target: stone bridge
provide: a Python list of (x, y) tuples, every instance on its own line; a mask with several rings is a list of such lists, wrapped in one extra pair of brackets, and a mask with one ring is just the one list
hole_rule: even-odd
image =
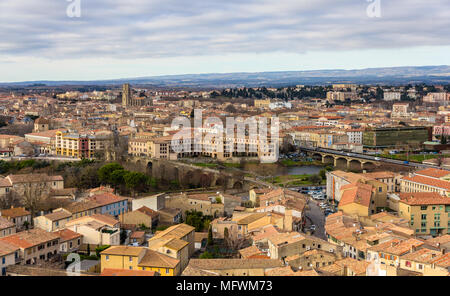
[(143, 157), (132, 157), (128, 159), (129, 163), (138, 165), (141, 167), (146, 167), (148, 173), (151, 173), (152, 177), (169, 181), (176, 181), (183, 187), (188, 187), (189, 185), (200, 186), (205, 188), (210, 187), (221, 188), (225, 190), (236, 189), (246, 191), (255, 188), (267, 187), (269, 184), (264, 182), (247, 176), (243, 173), (233, 173), (222, 170), (205, 167), (196, 166), (178, 161), (174, 161), (159, 159), (154, 159)]
[(312, 152), (308, 151), (308, 153), (313, 159), (318, 160), (325, 164), (333, 165), (334, 167), (341, 168), (345, 168), (351, 170), (356, 170), (354, 171), (363, 170), (372, 171), (381, 165), (381, 163), (377, 161), (369, 160), (360, 158), (353, 156), (342, 155), (329, 153), (325, 152), (317, 152), (319, 151)]

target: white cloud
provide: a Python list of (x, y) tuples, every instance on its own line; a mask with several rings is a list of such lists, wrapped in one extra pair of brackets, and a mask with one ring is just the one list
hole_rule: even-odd
[(69, 3), (65, 0), (1, 0), (0, 5), (0, 57), (17, 58), (41, 58), (49, 60), (58, 59), (62, 60), (93, 59), (107, 57), (111, 59), (151, 59), (163, 57), (172, 58), (194, 56), (203, 56), (284, 52), (288, 54), (299, 54), (320, 51), (342, 51), (417, 47), (422, 46), (441, 46), (450, 45), (450, 0), (381, 0), (382, 18), (370, 18), (366, 15), (367, 1), (363, 0), (230, 0), (81, 0), (81, 18), (68, 18), (65, 11)]

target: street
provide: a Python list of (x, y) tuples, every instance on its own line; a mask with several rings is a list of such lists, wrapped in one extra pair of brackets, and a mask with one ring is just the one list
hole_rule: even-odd
[(309, 211), (308, 209), (305, 215), (306, 215), (306, 227), (308, 227), (312, 224), (316, 226), (316, 230), (311, 234), (322, 239), (327, 240), (325, 233), (324, 225), (325, 223), (325, 217), (324, 213), (319, 206), (317, 201), (313, 200), (310, 197), (308, 201)]

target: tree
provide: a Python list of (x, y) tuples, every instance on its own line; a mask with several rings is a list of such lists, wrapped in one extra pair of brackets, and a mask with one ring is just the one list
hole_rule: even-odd
[(124, 170), (124, 169), (120, 164), (116, 163), (110, 163), (101, 167), (98, 171), (98, 176), (100, 181), (105, 184), (111, 184), (111, 175), (114, 171), (119, 170)]
[(212, 228), (211, 226), (208, 230), (208, 232), (207, 245), (209, 246), (213, 245), (213, 237)]
[(315, 174), (310, 176), (309, 175), (308, 180), (309, 182), (315, 185), (319, 184), (323, 181), (322, 180), (321, 176)]
[(203, 214), (204, 213), (193, 210), (191, 211), (186, 211), (186, 221), (185, 223), (195, 228), (195, 231), (200, 232), (202, 231), (204, 226), (202, 216), (203, 218)]
[(21, 200), (18, 194), (14, 191), (11, 191), (0, 197), (0, 209), (5, 209), (13, 207), (16, 207), (21, 205)]
[(214, 258), (213, 254), (207, 251), (206, 251), (200, 255), (199, 258), (202, 259), (212, 259)]
[(150, 178), (144, 174), (139, 172), (131, 172), (127, 171), (123, 176), (126, 187), (132, 191), (134, 193), (137, 191), (141, 192), (145, 190), (147, 190), (146, 189), (150, 182)]
[(224, 110), (229, 113), (236, 113), (237, 111), (235, 107), (231, 104), (227, 105), (229, 106), (226, 106)]
[(114, 170), (110, 175), (110, 184), (116, 189), (120, 187), (121, 185), (125, 184), (125, 180), (124, 177), (126, 173), (126, 171), (124, 170)]
[(323, 179), (322, 180), (326, 179), (326, 172), (328, 172), (324, 169), (323, 169), (319, 172), (319, 176)]
[(44, 200), (49, 196), (50, 188), (46, 183), (42, 182), (36, 183), (24, 183), (19, 186), (17, 193), (22, 196), (22, 202), (25, 207), (31, 212), (31, 217), (33, 218), (42, 205)]

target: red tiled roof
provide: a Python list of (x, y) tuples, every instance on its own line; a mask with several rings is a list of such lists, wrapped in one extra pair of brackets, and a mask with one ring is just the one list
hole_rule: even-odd
[(415, 172), (416, 175), (421, 175), (439, 179), (448, 175), (450, 175), (450, 172), (445, 170), (438, 169), (432, 168), (429, 168)]
[(450, 182), (448, 181), (440, 180), (428, 177), (426, 177), (415, 175), (417, 176), (409, 177), (403, 177), (402, 180), (405, 180), (421, 184), (424, 184), (430, 186), (447, 190), (450, 190)]
[(450, 198), (448, 197), (443, 196), (436, 192), (417, 192), (415, 193), (400, 193), (400, 201), (409, 205), (450, 205)]

